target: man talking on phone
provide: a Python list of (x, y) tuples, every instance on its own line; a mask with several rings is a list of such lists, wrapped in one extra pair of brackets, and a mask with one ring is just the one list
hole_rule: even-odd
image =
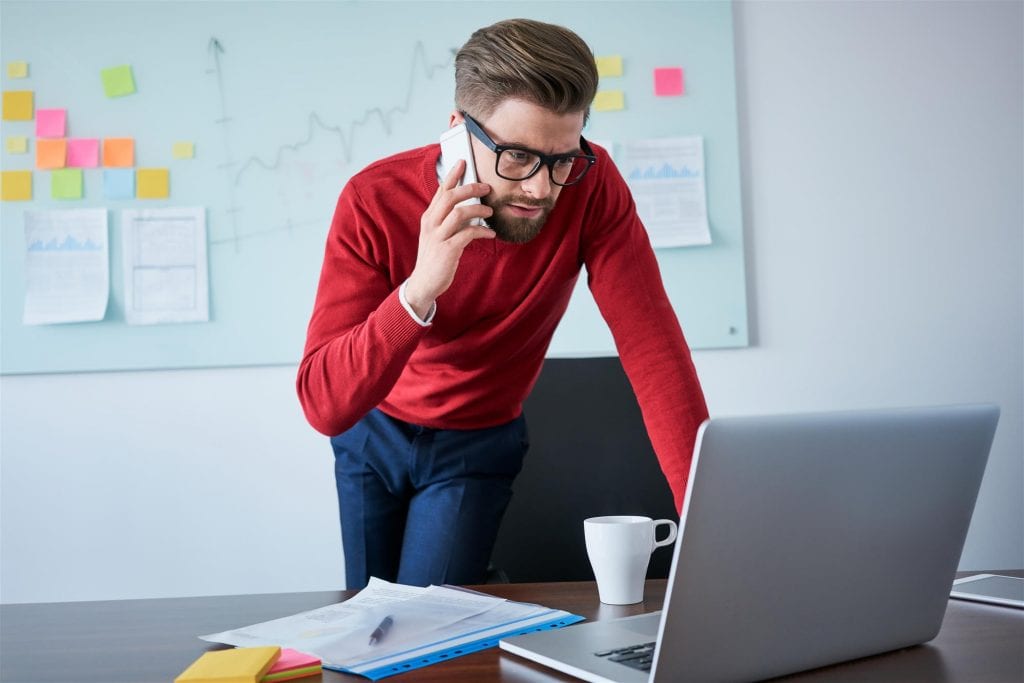
[(564, 27), (517, 18), (477, 30), (455, 57), (455, 106), (448, 128), (465, 123), (480, 182), (460, 183), (467, 164), (459, 159), (443, 177), (438, 143), (379, 160), (351, 178), (341, 193), (327, 239), (320, 281), (297, 379), (298, 394), (308, 421), (332, 440), (348, 589), (363, 588), (371, 576), (410, 585), (481, 583), (528, 444), (522, 405), (539, 375), (547, 347), (565, 310), (582, 266), (586, 266), (589, 287), (613, 335), (621, 361), (635, 391), (649, 437), (680, 510), (697, 429), (708, 411), (682, 330), (664, 290), (655, 257), (626, 184), (605, 150), (584, 140), (582, 130), (599, 82), (594, 57), (584, 40)]

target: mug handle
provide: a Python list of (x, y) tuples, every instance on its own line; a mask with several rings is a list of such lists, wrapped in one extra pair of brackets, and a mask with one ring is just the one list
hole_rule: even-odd
[(668, 525), (669, 532), (666, 538), (660, 541), (655, 540), (654, 548), (662, 547), (669, 545), (675, 541), (677, 534), (677, 526), (674, 521), (667, 519), (662, 519), (654, 521), (655, 533), (655, 537), (657, 534), (657, 527), (660, 525)]

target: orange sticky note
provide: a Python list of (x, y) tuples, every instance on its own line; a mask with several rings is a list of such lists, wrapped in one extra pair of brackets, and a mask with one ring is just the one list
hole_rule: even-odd
[(679, 67), (654, 68), (654, 87), (656, 96), (680, 96), (684, 94), (684, 89), (683, 70)]
[(0, 172), (0, 200), (5, 201), (23, 201), (32, 199), (32, 175), (31, 171), (23, 170), (25, 171), (4, 171)]
[(65, 167), (66, 162), (67, 144), (67, 139), (52, 139), (36, 138), (36, 167), (40, 169), (53, 169)]
[(102, 155), (103, 157), (103, 166), (108, 167), (130, 167), (134, 165), (134, 138), (104, 138), (103, 143)]
[(139, 168), (136, 173), (136, 197), (140, 199), (160, 199), (169, 197), (169, 169), (165, 168)]
[(3, 91), (2, 100), (2, 119), (11, 121), (18, 120), (28, 121), (33, 119), (33, 91)]

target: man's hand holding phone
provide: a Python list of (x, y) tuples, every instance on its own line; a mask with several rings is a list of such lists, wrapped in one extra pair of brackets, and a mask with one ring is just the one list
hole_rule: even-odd
[(490, 228), (470, 224), (475, 219), (485, 219), (492, 215), (492, 209), (486, 205), (474, 203), (459, 204), (467, 199), (484, 197), (491, 190), (489, 185), (476, 182), (460, 185), (459, 181), (466, 168), (466, 162), (459, 158), (444, 179), (422, 217), (416, 265), (408, 280), (405, 291), (406, 300), (420, 318), (425, 318), (435, 300), (451, 286), (463, 251), (473, 239), (494, 239), (495, 234)]

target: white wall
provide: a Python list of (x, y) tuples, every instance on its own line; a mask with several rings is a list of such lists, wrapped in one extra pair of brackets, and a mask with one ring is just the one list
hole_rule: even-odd
[[(962, 568), (1024, 568), (1024, 273), (1022, 4), (1015, 2), (798, 2), (752, 2), (736, 6), (738, 82), (754, 347), (742, 351), (698, 352), (695, 357), (714, 414), (992, 401), (1002, 405), (1003, 414), (963, 559)], [(294, 368), (265, 368), (0, 378), (0, 601), (19, 602), (336, 589), (344, 585), (329, 444), (305, 425), (293, 394)]]

